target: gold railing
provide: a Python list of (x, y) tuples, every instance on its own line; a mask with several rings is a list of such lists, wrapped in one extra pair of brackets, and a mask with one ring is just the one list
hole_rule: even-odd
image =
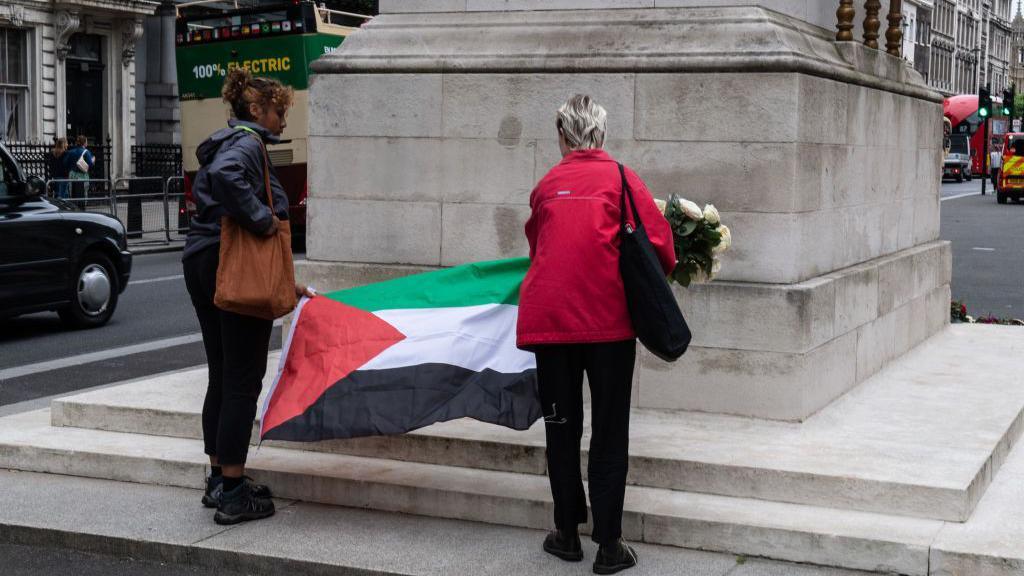
[[(902, 0), (889, 0), (889, 10), (887, 18), (889, 24), (885, 34), (887, 53), (899, 57), (903, 40), (902, 18)], [(882, 5), (880, 0), (867, 0), (862, 4), (865, 11), (865, 18), (863, 24), (863, 43), (870, 48), (879, 49), (879, 31), (881, 24), (879, 16)], [(836, 41), (854, 41), (853, 27), (856, 16), (855, 0), (840, 0), (836, 13), (837, 19), (837, 26)]]

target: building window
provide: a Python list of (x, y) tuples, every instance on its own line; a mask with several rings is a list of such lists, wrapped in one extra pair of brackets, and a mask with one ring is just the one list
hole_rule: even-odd
[(0, 28), (0, 138), (8, 140), (21, 140), (25, 138), (28, 97), (27, 70), (27, 33), (22, 30)]

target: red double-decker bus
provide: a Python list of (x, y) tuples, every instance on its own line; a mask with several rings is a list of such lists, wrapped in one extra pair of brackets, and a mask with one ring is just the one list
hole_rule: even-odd
[[(944, 100), (943, 113), (951, 122), (953, 136), (958, 134), (968, 136), (972, 155), (971, 168), (971, 176), (988, 177), (988, 164), (985, 154), (983, 122), (978, 113), (979, 109), (979, 99), (977, 94), (972, 95), (960, 95), (949, 97)], [(999, 142), (1007, 130), (1006, 119), (990, 118), (990, 139)]]

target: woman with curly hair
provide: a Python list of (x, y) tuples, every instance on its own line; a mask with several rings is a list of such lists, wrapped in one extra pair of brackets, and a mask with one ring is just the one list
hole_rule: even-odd
[[(209, 381), (202, 416), (204, 444), (212, 469), (202, 501), (205, 506), (217, 509), (214, 519), (219, 524), (231, 524), (268, 517), (275, 512), (270, 488), (253, 483), (244, 473), (249, 442), (266, 368), (273, 321), (222, 310), (214, 304), (222, 219), (228, 217), (253, 234), (268, 236), (276, 234), (281, 221), (288, 218), (288, 199), (267, 157), (265, 146), (279, 141), (293, 97), (293, 90), (272, 79), (254, 77), (244, 67), (230, 70), (222, 90), (223, 100), (229, 104), (233, 118), (198, 147), (197, 156), (201, 166), (192, 185), (197, 211), (192, 220), (183, 255), (183, 265), (186, 284), (201, 327), (208, 364)], [(268, 207), (265, 174), (268, 170), (273, 205)], [(296, 295), (312, 295), (304, 286), (296, 285)]]

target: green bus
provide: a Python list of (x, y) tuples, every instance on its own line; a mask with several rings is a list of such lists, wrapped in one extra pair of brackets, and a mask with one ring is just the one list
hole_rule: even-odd
[(268, 153), (277, 174), (289, 197), (291, 226), (299, 238), (304, 234), (307, 189), (308, 104), (309, 66), (315, 59), (336, 49), (346, 37), (359, 28), (331, 23), (338, 16), (349, 22), (367, 20), (371, 17), (323, 9), (308, 0), (293, 0), (283, 4), (178, 17), (176, 27), (176, 63), (181, 112), (182, 146), (185, 181), (186, 211), (195, 210), (191, 200), (191, 181), (199, 167), (195, 154), (197, 146), (214, 131), (225, 125), (229, 115), (228, 107), (221, 101), (221, 89), (226, 72), (235, 67), (246, 67), (255, 75), (276, 78), (295, 89), (295, 98), (280, 144), (268, 146)]

